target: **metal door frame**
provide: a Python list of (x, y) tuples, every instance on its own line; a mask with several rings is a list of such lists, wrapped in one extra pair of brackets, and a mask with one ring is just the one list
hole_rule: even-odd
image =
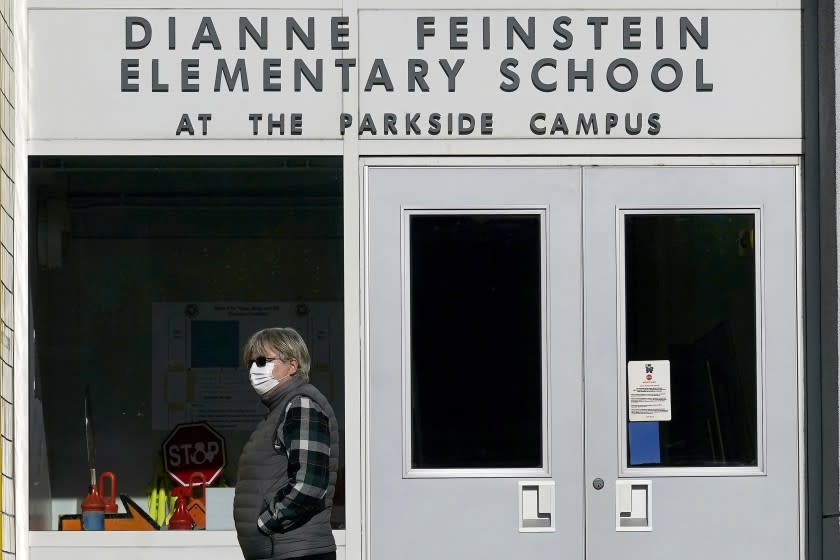
[[(646, 157), (532, 157), (362, 157), (359, 161), (359, 188), (361, 212), (360, 228), (361, 248), (360, 262), (361, 294), (360, 309), (361, 313), (362, 379), (360, 410), (362, 451), (361, 480), (363, 543), (362, 558), (367, 559), (370, 555), (372, 530), (369, 513), (370, 501), (369, 445), (370, 437), (369, 393), (370, 376), (369, 271), (369, 194), (368, 171), (370, 167), (526, 167), (547, 167), (623, 166), (660, 167), (707, 166), (711, 167), (792, 165), (797, 168), (795, 189), (796, 197), (796, 279), (797, 339), (798, 417), (800, 426), (798, 448), (800, 523), (800, 559), (805, 559), (809, 540), (813, 538), (813, 527), (810, 523), (809, 497), (813, 490), (807, 479), (806, 451), (813, 454), (813, 449), (806, 446), (806, 417), (813, 414), (812, 407), (806, 406), (805, 363), (805, 314), (803, 254), (805, 250), (803, 224), (802, 159), (796, 156), (734, 157), (671, 156), (662, 158)], [(813, 404), (810, 397), (807, 404)]]

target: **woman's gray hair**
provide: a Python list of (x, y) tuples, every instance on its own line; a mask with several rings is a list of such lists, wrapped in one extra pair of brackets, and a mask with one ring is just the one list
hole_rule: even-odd
[(243, 350), (243, 360), (246, 367), (250, 367), (252, 360), (259, 356), (265, 356), (273, 351), (277, 352), (285, 362), (293, 358), (298, 362), (298, 373), (305, 381), (309, 381), (309, 373), (311, 361), (308, 349), (303, 339), (295, 329), (288, 327), (274, 327), (261, 330), (252, 335)]

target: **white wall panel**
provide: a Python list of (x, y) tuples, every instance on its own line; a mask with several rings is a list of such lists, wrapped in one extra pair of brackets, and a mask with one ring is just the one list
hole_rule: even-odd
[[(800, 140), (800, 17), (797, 9), (640, 10), (611, 8), (582, 10), (360, 10), (358, 23), (347, 27), (353, 57), (333, 45), (332, 18), (342, 16), (340, 9), (276, 10), (30, 9), (30, 141), (42, 146), (55, 141), (182, 141), (289, 144), (299, 141), (341, 140), (341, 120), (354, 117), (347, 134), (360, 134), (360, 141), (417, 139), (444, 142), (463, 140), (578, 139), (602, 143), (599, 153), (629, 152), (609, 142), (627, 138), (640, 147), (651, 141), (719, 139), (757, 141)], [(305, 25), (308, 17), (315, 18), (315, 46), (287, 45), (287, 17)], [(263, 49), (248, 39), (244, 50), (239, 43), (239, 18), (245, 16), (257, 26), (267, 17), (268, 45)], [(126, 22), (127, 17), (141, 17), (150, 24), (151, 40), (142, 48), (130, 48)], [(533, 17), (533, 49), (516, 39), (508, 46), (510, 17), (526, 28)], [(322, 83), (314, 88), (304, 78), (295, 92), (296, 63), (314, 72), (320, 63)], [(245, 92), (241, 78), (229, 90), (219, 68), (231, 71), (240, 60), (250, 87)], [(201, 21), (211, 21), (219, 44), (193, 43), (197, 36), (209, 37)], [(419, 18), (436, 17), (421, 48)], [(473, 116), (472, 132), (462, 134), (457, 125), (462, 113)], [(269, 136), (267, 121), (285, 114), (283, 135), (276, 127)], [(591, 79), (569, 79), (569, 65), (579, 72), (591, 66)], [(185, 80), (184, 63), (194, 58), (198, 78)], [(281, 90), (266, 88), (266, 63), (274, 58), (276, 74), (267, 81)], [(603, 18), (601, 46), (596, 44), (596, 27), (589, 18)], [(675, 79), (674, 67), (682, 73), (677, 87), (668, 91), (661, 85)], [(702, 34), (693, 40), (682, 29), (685, 20)], [(301, 114), (300, 134), (291, 134), (292, 114)], [(189, 116), (193, 133), (178, 131), (184, 113)], [(409, 75), (423, 64), (423, 84)], [(482, 134), (482, 113), (493, 121)], [(198, 114), (211, 114), (205, 130)], [(358, 92), (358, 111), (353, 107), (351, 92)], [(634, 81), (628, 92), (615, 84)], [(146, 35), (135, 25), (132, 38)], [(561, 114), (563, 126), (551, 128)], [(570, 34), (564, 44), (559, 28)], [(624, 66), (609, 71), (618, 60)], [(752, 148), (753, 154), (772, 149)], [(185, 91), (195, 83), (199, 91)], [(664, 61), (670, 66), (654, 71)], [(511, 88), (514, 73), (519, 84)]]
[[(438, 139), (463, 135), (447, 133), (446, 113), (493, 114), (493, 135), (470, 134), (469, 138), (487, 138), (688, 139), (717, 138), (735, 139), (800, 138), (799, 13), (791, 11), (696, 11), (572, 10), (496, 12), (450, 10), (446, 11), (364, 11), (360, 13), (360, 90), (365, 87), (376, 59), (383, 59), (393, 81), (394, 92), (375, 84), (360, 93), (360, 112), (372, 114), (379, 138), (383, 138), (383, 111), (397, 115), (397, 138)], [(651, 76), (658, 60), (674, 59), (683, 71), (682, 83), (671, 92), (657, 89)], [(608, 83), (609, 66), (618, 59), (628, 59), (638, 71), (637, 83), (630, 91), (618, 91)], [(527, 47), (515, 36), (510, 47), (507, 25), (512, 16), (525, 28), (533, 17), (534, 48)], [(683, 49), (680, 30), (683, 17), (699, 30), (706, 18), (708, 48), (700, 48), (689, 36)], [(557, 113), (563, 113), (569, 132), (535, 134), (529, 125), (532, 114), (545, 113), (536, 125), (550, 128)], [(408, 79), (411, 58), (426, 62), (428, 92)], [(569, 64), (579, 71), (585, 70), (592, 59), (593, 78), (588, 92), (586, 79), (575, 79), (573, 92), (569, 83)], [(572, 35), (569, 48), (557, 48), (558, 35), (554, 28), (559, 17), (569, 18), (564, 28)], [(503, 87), (513, 87), (512, 79), (501, 73), (504, 60), (517, 60), (514, 72), (520, 81), (515, 91), (502, 91)], [(437, 136), (426, 132), (429, 114), (443, 113), (443, 130)], [(420, 135), (406, 132), (405, 115), (419, 113)], [(577, 126), (580, 115), (597, 117), (598, 134)], [(443, 59), (453, 68), (460, 58), (464, 63), (452, 84), (439, 61)], [(641, 112), (643, 127), (636, 135), (627, 131), (624, 122), (629, 114), (634, 129)], [(420, 18), (434, 18), (434, 23), (426, 23), (423, 49), (419, 49)], [(649, 132), (648, 118), (657, 113), (662, 130)], [(591, 18), (603, 18), (600, 47)], [(625, 47), (628, 26), (640, 33), (629, 41), (638, 48)], [(607, 114), (617, 115), (618, 125), (608, 132)], [(615, 70), (616, 81), (629, 81), (629, 71)], [(674, 74), (666, 68), (659, 74), (661, 81), (668, 82)], [(542, 59), (549, 59), (536, 71), (538, 83), (534, 83), (534, 67)], [(702, 64), (703, 79), (697, 77), (697, 64)], [(453, 26), (464, 35), (452, 38)], [(627, 23), (626, 18), (639, 18), (639, 24)], [(660, 17), (662, 32), (656, 32)]]
[[(284, 135), (292, 139), (338, 138), (337, 116), (341, 111), (341, 83), (330, 54), (330, 19), (341, 15), (339, 10), (267, 10), (245, 12), (226, 10), (137, 10), (30, 10), (30, 49), (31, 101), (30, 139), (174, 139), (183, 114), (189, 114), (196, 136), (209, 139), (282, 138), (277, 127), (270, 136), (266, 131), (269, 112), (277, 120), (285, 113)], [(306, 31), (308, 17), (314, 17), (315, 48), (309, 51), (296, 38), (293, 50), (287, 50), (286, 18), (294, 17)], [(267, 50), (260, 49), (249, 37), (245, 51), (239, 48), (239, 17), (247, 17), (259, 31), (262, 17), (267, 17)], [(302, 79), (300, 92), (294, 92), (294, 59), (300, 59), (314, 73), (318, 59), (323, 59), (323, 91), (318, 92)], [(146, 48), (127, 48), (126, 17), (140, 17), (149, 22), (150, 42)], [(248, 81), (248, 91), (244, 91), (242, 73), (230, 92), (224, 77), (220, 81), (220, 91), (214, 91), (221, 59), (231, 76), (241, 58)], [(210, 18), (219, 45), (204, 43), (192, 49), (204, 18)], [(281, 59), (271, 86), (279, 84), (280, 91), (264, 91), (264, 60)], [(196, 60), (197, 79), (188, 81), (188, 88), (196, 83), (198, 91), (183, 91), (183, 60)], [(123, 91), (122, 60), (137, 60), (136, 66), (127, 69), (125, 85), (139, 91)], [(292, 134), (292, 113), (303, 114), (302, 134)], [(263, 114), (259, 135), (254, 135), (250, 113)], [(175, 18), (174, 50), (170, 50), (169, 17)], [(204, 135), (198, 114), (212, 114)], [(144, 35), (139, 26), (133, 26), (132, 38), (139, 41)], [(158, 69), (157, 78), (158, 92), (153, 84), (155, 64)], [(137, 79), (129, 79), (127, 74), (137, 72)]]
[[(30, 560), (65, 560), (69, 558), (84, 558), (88, 560), (110, 560), (117, 558), (124, 560), (182, 560), (187, 557), (208, 560), (242, 560), (242, 554), (233, 531), (99, 532), (95, 533), (73, 532), (36, 531), (30, 533)], [(337, 560), (345, 560), (344, 531), (336, 531), (335, 535), (337, 546)]]

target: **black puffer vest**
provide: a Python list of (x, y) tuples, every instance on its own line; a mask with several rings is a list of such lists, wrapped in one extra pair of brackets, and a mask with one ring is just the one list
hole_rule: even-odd
[[(234, 499), (234, 521), (240, 546), (246, 560), (271, 559), (283, 559), (330, 552), (336, 549), (330, 523), (330, 518), (338, 467), (339, 442), (338, 423), (332, 408), (327, 400), (315, 387), (298, 377), (294, 377), (264, 400), (269, 412), (265, 419), (259, 424), (244, 447), (239, 460), (239, 470)], [(277, 432), (283, 422), (286, 408), (293, 398), (306, 395), (319, 405), (330, 420), (330, 482), (324, 501), (323, 509), (306, 520), (301, 525), (282, 533), (276, 533), (269, 537), (260, 532), (257, 527), (257, 518), (280, 488), (288, 483), (288, 460), (285, 452), (275, 450), (274, 443)]]

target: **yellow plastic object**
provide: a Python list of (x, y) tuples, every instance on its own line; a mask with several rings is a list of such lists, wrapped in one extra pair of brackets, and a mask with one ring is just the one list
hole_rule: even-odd
[(149, 493), (148, 498), (148, 507), (149, 515), (154, 519), (156, 519), (157, 505), (157, 488), (152, 488)]
[(157, 500), (157, 511), (155, 519), (158, 524), (161, 525), (165, 522), (166, 518), (167, 501), (167, 495), (166, 490), (162, 485), (157, 490), (158, 497)]

